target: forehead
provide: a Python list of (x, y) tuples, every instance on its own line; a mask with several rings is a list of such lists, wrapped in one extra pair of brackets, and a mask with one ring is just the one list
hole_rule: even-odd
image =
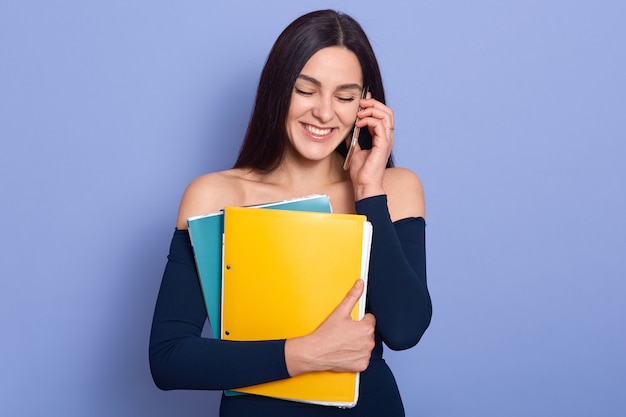
[(316, 52), (307, 62), (302, 69), (301, 74), (319, 81), (322, 85), (330, 87), (339, 85), (354, 84), (362, 85), (362, 73), (360, 64), (356, 55), (351, 51), (342, 47), (327, 47)]

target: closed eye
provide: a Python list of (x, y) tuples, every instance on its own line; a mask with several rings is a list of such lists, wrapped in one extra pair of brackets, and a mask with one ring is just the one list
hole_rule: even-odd
[(303, 90), (296, 87), (295, 90), (296, 93), (305, 96), (311, 96), (313, 94), (312, 92)]
[(340, 102), (349, 103), (354, 101), (355, 99), (355, 97), (354, 96), (350, 96), (348, 97), (337, 97), (337, 98)]

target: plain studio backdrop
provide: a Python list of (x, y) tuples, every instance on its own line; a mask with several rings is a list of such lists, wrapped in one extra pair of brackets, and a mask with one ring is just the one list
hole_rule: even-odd
[(2, 206), (0, 302), (0, 416), (217, 416), (219, 392), (158, 391), (150, 377), (147, 352), (151, 318), (182, 191), (193, 177), (233, 165), (251, 110), (260, 70), (275, 38), (292, 19), (312, 9), (333, 8), (350, 13), (362, 23), (379, 58), (396, 122), (396, 163), (412, 169), (422, 178), (426, 190), (429, 283), (434, 305), (433, 323), (418, 346), (410, 350), (385, 354), (399, 381), (408, 416), (520, 416), (617, 417), (626, 415), (626, 265), (626, 46), (626, 7), (624, 1), (342, 1), (155, 1), (1, 0), (0, 5), (0, 179)]

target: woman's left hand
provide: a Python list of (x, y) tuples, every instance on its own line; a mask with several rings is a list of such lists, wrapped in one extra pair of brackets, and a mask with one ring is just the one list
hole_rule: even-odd
[(361, 109), (357, 115), (358, 119), (356, 125), (360, 128), (367, 128), (372, 136), (372, 148), (368, 150), (362, 150), (358, 144), (355, 149), (350, 166), (350, 176), (353, 183), (356, 201), (376, 195), (384, 194), (383, 181), (386, 165), (394, 144), (394, 117), (392, 109), (370, 97), (360, 101)]

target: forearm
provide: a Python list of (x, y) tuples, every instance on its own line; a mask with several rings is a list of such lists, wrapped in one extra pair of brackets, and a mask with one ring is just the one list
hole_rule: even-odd
[(240, 342), (232, 342), (201, 337), (202, 328), (206, 320), (206, 312), (187, 232), (177, 231), (173, 239), (155, 309), (149, 347), (150, 365), (154, 381), (160, 389), (227, 389), (257, 384), (288, 377), (284, 354), (284, 341)]
[(377, 330), (387, 345), (393, 349), (406, 349), (417, 343), (429, 325), (432, 313), (431, 302), (426, 283), (426, 276), (423, 219), (414, 219), (392, 223), (388, 213), (386, 196), (381, 195), (357, 201), (356, 206), (357, 213), (366, 215), (374, 227), (368, 286), (368, 307), (376, 318)]

